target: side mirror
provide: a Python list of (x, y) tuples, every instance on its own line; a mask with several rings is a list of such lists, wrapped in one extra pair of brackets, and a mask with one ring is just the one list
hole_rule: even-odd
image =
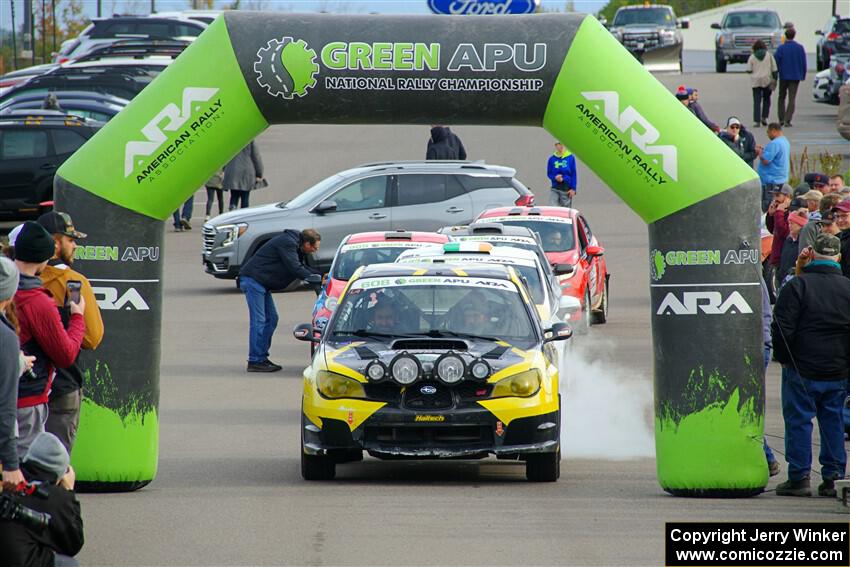
[(690, 20), (687, 18), (683, 18), (679, 20), (679, 27), (682, 29), (689, 29), (690, 25)]
[(822, 30), (816, 30), (815, 33), (815, 35), (822, 36), (824, 35)]
[(557, 276), (567, 275), (571, 274), (575, 271), (575, 267), (573, 264), (565, 263), (557, 263), (552, 266), (554, 274)]
[(320, 338), (315, 335), (321, 333), (321, 329), (315, 329), (310, 323), (304, 323), (296, 326), (293, 331), (293, 336), (298, 340), (316, 343), (320, 342)]
[(606, 17), (602, 16), (600, 16), (598, 20), (603, 26), (608, 27), (608, 22)]
[(559, 299), (559, 309), (570, 315), (581, 311), (581, 302), (576, 298), (572, 296), (566, 295), (562, 295)]
[(588, 246), (586, 249), (586, 254), (589, 256), (602, 256), (604, 253), (604, 248), (600, 246)]
[(555, 323), (551, 328), (544, 331), (544, 338), (543, 342), (546, 343), (556, 341), (560, 341), (570, 339), (573, 333), (572, 329), (568, 323)]
[(710, 28), (713, 29), (719, 30), (722, 29), (720, 24), (715, 22), (710, 25)]
[(314, 207), (313, 211), (318, 214), (326, 214), (324, 213), (335, 211), (338, 207), (337, 203), (331, 199), (327, 201), (323, 201)]

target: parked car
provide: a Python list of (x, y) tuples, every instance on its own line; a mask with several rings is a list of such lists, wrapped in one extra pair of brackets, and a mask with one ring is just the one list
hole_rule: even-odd
[(45, 95), (49, 92), (66, 91), (84, 91), (102, 93), (127, 100), (131, 100), (140, 92), (174, 60), (169, 56), (152, 56), (141, 59), (131, 58), (114, 58), (65, 64), (43, 74), (34, 77), (10, 89), (0, 96), (0, 105), (24, 93)]
[(758, 9), (740, 9), (727, 11), (723, 17), (721, 23), (712, 23), (710, 28), (719, 30), (715, 36), (715, 56), (716, 72), (725, 73), (728, 63), (746, 63), (752, 51), (752, 44), (761, 39), (772, 53), (781, 45), (783, 28), (779, 15), (775, 11)]
[(185, 10), (183, 11), (176, 11), (158, 12), (154, 14), (151, 14), (151, 17), (166, 18), (171, 18), (183, 20), (187, 19), (201, 22), (210, 25), (219, 15), (223, 13), (223, 10)]
[(52, 206), (54, 175), (59, 166), (102, 127), (104, 123), (49, 110), (15, 111), (9, 115), (0, 116), (0, 220), (23, 220), (36, 218)]
[(844, 54), (839, 54), (835, 53), (830, 59), (829, 68), (817, 72), (813, 84), (813, 99), (817, 102), (821, 102), (835, 105), (839, 104), (839, 89), (843, 85), (850, 79), (850, 53)]
[(190, 41), (173, 39), (158, 40), (152, 39), (132, 39), (119, 41), (95, 48), (85, 55), (75, 59), (77, 63), (118, 57), (125, 58), (143, 59), (152, 56), (167, 56), (173, 59), (180, 55), (191, 43)]
[[(65, 97), (59, 100), (60, 106), (59, 111), (73, 116), (91, 119), (102, 122), (107, 122), (123, 109), (126, 105), (116, 105), (90, 100)], [(43, 96), (40, 100), (10, 101), (0, 109), (0, 116), (12, 114), (21, 111), (31, 112), (43, 109)]]
[(609, 29), (625, 48), (651, 71), (682, 71), (682, 61), (683, 39), (681, 33), (677, 28), (687, 29), (690, 21), (686, 18), (678, 20), (671, 6), (657, 4), (647, 5), (623, 6), (618, 8)]
[(838, 54), (846, 54), (850, 55), (850, 18), (843, 18), (836, 16), (831, 16), (822, 30), (816, 30), (815, 34), (820, 36), (817, 42), (816, 53), (816, 62), (818, 71), (825, 69), (829, 66), (831, 57)]
[(332, 480), (338, 463), (362, 460), (363, 450), (380, 459), (481, 459), (491, 455), (524, 462), (528, 481), (555, 482), (560, 476), (560, 415), (559, 368), (553, 342), (569, 339), (572, 331), (565, 322), (543, 328), (521, 280), (512, 268), (500, 265), (470, 265), (461, 270), (440, 266), (396, 263), (372, 265), (356, 272), (340, 299), (339, 305), (320, 338), (315, 337), (310, 323), (297, 326), (293, 334), (299, 339), (319, 343), (310, 366), (304, 371), (301, 428), (301, 473), (306, 480)]
[(0, 96), (11, 88), (34, 77), (45, 73), (58, 67), (58, 64), (50, 63), (51, 64), (36, 65), (13, 71), (0, 76)]
[(322, 236), (322, 247), (314, 256), (315, 264), (324, 269), (330, 266), (335, 251), (345, 236), (352, 233), (396, 230), (433, 231), (450, 221), (460, 224), (468, 223), (485, 209), (501, 206), (533, 203), (533, 193), (516, 178), (514, 169), (477, 162), (455, 161), (404, 161), (366, 164), (328, 177), (289, 201), (236, 210), (216, 217), (204, 224), (202, 259), (206, 272), (218, 278), (232, 279), (237, 276), (240, 266), (263, 244), (285, 228), (296, 229), (315, 228)]
[(62, 63), (74, 60), (87, 54), (94, 49), (126, 39), (176, 39), (192, 41), (206, 29), (206, 24), (196, 20), (152, 17), (144, 16), (123, 16), (108, 18), (95, 18), (89, 26), (76, 38), (63, 42), (58, 53), (55, 54), (54, 62)]
[(570, 321), (578, 326), (578, 330), (584, 331), (592, 324), (601, 324), (607, 322), (609, 305), (608, 299), (609, 277), (603, 249), (593, 234), (585, 217), (577, 210), (571, 207), (504, 207), (485, 211), (477, 217), (475, 222), (496, 222), (524, 226), (539, 233), (548, 259), (558, 273), (563, 295), (573, 296), (581, 302), (582, 308), (580, 313), (575, 313)]
[(325, 282), (313, 308), (312, 324), (315, 329), (323, 330), (337, 306), (341, 293), (356, 270), (362, 266), (381, 263), (393, 263), (402, 252), (411, 249), (449, 242), (448, 236), (430, 232), (412, 232), (398, 231), (355, 233), (344, 237), (335, 254)]

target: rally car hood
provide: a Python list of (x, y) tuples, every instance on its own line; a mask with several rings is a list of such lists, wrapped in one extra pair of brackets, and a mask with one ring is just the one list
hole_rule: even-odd
[(442, 355), (450, 351), (460, 356), (468, 366), (476, 359), (481, 358), (489, 364), (492, 376), (500, 371), (527, 361), (530, 353), (502, 341), (496, 342), (449, 337), (445, 338), (416, 337), (379, 340), (361, 340), (338, 347), (325, 343), (321, 354), (325, 359), (326, 367), (330, 370), (350, 374), (351, 370), (361, 377), (365, 376), (365, 367), (375, 359), (388, 366), (395, 357), (404, 351), (418, 359), (424, 374), (428, 374), (432, 371), (434, 362)]

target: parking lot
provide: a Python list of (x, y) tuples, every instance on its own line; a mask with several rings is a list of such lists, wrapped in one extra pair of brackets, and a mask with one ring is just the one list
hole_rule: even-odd
[[(651, 431), (652, 351), (649, 318), (647, 235), (644, 223), (582, 165), (576, 206), (582, 210), (605, 249), (611, 280), (610, 322), (574, 340), (579, 353), (571, 363), (580, 372), (564, 397), (564, 459), (559, 483), (527, 484), (521, 465), (492, 460), (471, 462), (382, 463), (371, 459), (337, 467), (337, 480), (329, 483), (305, 483), (299, 474), (299, 434), (301, 371), (308, 362), (308, 345), (292, 339), (290, 328), (309, 319), (314, 296), (310, 291), (275, 296), (281, 319), (270, 357), (285, 367), (280, 374), (245, 374), (248, 322), (245, 300), (230, 280), (215, 280), (203, 272), (200, 259), (203, 197), (198, 193), (191, 232), (174, 233), (166, 222), (159, 474), (149, 486), (135, 493), (81, 495), (87, 542), (78, 559), (84, 565), (477, 564), (663, 565), (663, 522), (679, 520), (730, 521), (845, 521), (828, 499), (782, 499), (770, 493), (744, 500), (673, 499), (656, 483)], [(287, 199), (337, 170), (376, 160), (421, 159), (425, 154), (428, 126), (295, 126), (274, 126), (258, 138), (270, 187), (253, 194), (254, 205)], [(452, 127), (463, 139), (470, 158), (516, 167), (518, 178), (546, 200), (545, 164), (553, 139), (539, 128), (456, 126)], [(752, 99), (746, 74), (659, 75), (659, 80), (672, 89), (683, 83), (699, 88), (704, 109), (716, 123), (735, 113), (748, 125)], [(794, 128), (787, 132), (795, 154), (805, 143), (810, 150), (846, 151), (834, 128), (835, 107), (812, 104), (808, 81), (801, 86)], [(782, 452), (782, 423), (778, 403), (778, 369), (770, 367), (767, 390), (766, 433), (772, 446)], [(763, 144), (767, 137), (758, 130), (756, 139)]]

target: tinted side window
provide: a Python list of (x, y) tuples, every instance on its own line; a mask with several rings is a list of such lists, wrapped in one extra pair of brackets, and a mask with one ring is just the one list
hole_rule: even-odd
[(0, 156), (3, 159), (19, 159), (38, 158), (47, 156), (47, 151), (48, 145), (46, 132), (37, 130), (6, 130), (2, 132), (2, 142), (0, 142)]
[(64, 128), (62, 129), (55, 129), (51, 130), (55, 152), (58, 155), (73, 153), (78, 148), (85, 143), (86, 139), (78, 132), (70, 128)]
[(593, 237), (589, 225), (586, 220), (583, 216), (579, 216), (580, 223), (584, 230), (588, 243)]
[(442, 201), (446, 199), (446, 175), (403, 174), (398, 176), (398, 185), (397, 206), (405, 206), (436, 202)]
[(196, 37), (204, 30), (199, 27), (181, 23), (177, 23), (175, 26), (176, 30), (174, 35), (175, 37), (186, 36)]
[(511, 187), (510, 179), (496, 176), (483, 176), (459, 175), (455, 176), (467, 192), (470, 192), (481, 189), (485, 189)]
[(377, 176), (361, 179), (352, 183), (335, 193), (330, 199), (337, 203), (337, 211), (352, 211), (383, 207), (386, 205), (387, 176)]

